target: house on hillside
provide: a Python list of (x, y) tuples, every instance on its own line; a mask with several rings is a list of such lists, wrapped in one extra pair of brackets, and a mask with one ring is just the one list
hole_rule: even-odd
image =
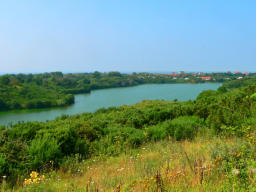
[(176, 76), (174, 77), (180, 76), (176, 73), (174, 72), (169, 74), (172, 76)]
[(203, 80), (211, 80), (213, 78), (209, 76), (205, 76), (203, 77), (199, 77)]

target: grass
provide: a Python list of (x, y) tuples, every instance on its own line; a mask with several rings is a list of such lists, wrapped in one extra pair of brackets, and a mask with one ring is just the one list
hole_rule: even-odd
[[(19, 187), (12, 190), (1, 190), (9, 192), (14, 191), (27, 192), (38, 191), (53, 192), (86, 191), (90, 192), (101, 191), (114, 191), (118, 192), (125, 191), (149, 191), (203, 191), (235, 191), (234, 184), (230, 184), (230, 176), (225, 174), (221, 168), (221, 160), (212, 158), (212, 154), (216, 145), (233, 145), (240, 141), (236, 138), (227, 139), (217, 138), (207, 138), (199, 137), (192, 141), (186, 141), (178, 142), (167, 140), (145, 145), (138, 149), (130, 150), (116, 157), (99, 157), (82, 162), (78, 162), (75, 158), (69, 164), (65, 165), (57, 171), (53, 171), (45, 176), (45, 180), (37, 184), (33, 184), (23, 187)], [(256, 188), (255, 181), (255, 177), (252, 177), (251, 185)]]

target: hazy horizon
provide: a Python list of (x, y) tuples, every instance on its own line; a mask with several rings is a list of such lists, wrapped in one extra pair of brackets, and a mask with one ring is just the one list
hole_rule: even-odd
[(26, 0), (19, 1), (14, 0), (0, 2), (0, 73), (38, 73), (60, 71), (65, 73), (102, 71), (139, 72), (161, 72), (186, 71), (197, 72), (256, 71), (256, 24), (256, 1), (251, 0), (239, 1), (228, 0), (224, 1), (219, 0), (213, 1), (207, 0), (183, 1), (175, 0), (171, 1), (163, 0), (156, 1), (146, 0), (117, 1), (81, 0), (74, 1), (60, 0), (53, 1), (47, 0), (30, 1)]
[[(73, 72), (55, 71), (46, 71), (44, 72), (0, 72), (0, 75), (11, 74), (40, 74), (45, 73), (58, 72), (62, 72), (63, 74), (76, 73), (92, 73), (96, 71), (87, 71)], [(142, 73), (152, 73), (152, 74), (156, 73), (165, 74), (173, 73), (178, 73), (181, 71), (133, 71), (129, 72), (125, 71), (101, 71), (95, 70), (101, 73), (118, 72), (120, 72), (122, 74)], [(186, 73), (201, 73), (199, 72), (206, 73), (216, 73), (214, 72), (221, 73), (225, 73), (229, 72), (233, 73), (238, 72), (244, 73), (242, 72), (256, 73), (255, 71), (183, 71)]]

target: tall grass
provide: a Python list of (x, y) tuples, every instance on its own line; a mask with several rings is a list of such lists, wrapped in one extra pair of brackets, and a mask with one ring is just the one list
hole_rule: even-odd
[[(38, 184), (33, 184), (13, 190), (7, 190), (2, 187), (2, 191), (18, 191), (22, 192), (43, 191), (51, 192), (62, 191), (86, 191), (90, 192), (103, 191), (144, 191), (213, 191), (255, 191), (256, 187), (256, 179), (254, 173), (248, 176), (247, 187), (240, 186), (242, 179), (242, 175), (233, 173), (232, 170), (228, 171), (227, 167), (230, 163), (227, 158), (232, 158), (229, 150), (236, 149), (235, 153), (241, 152), (243, 144), (247, 144), (249, 148), (253, 149), (253, 146), (238, 138), (210, 138), (205, 135), (204, 137), (200, 136), (191, 141), (191, 140), (180, 141), (164, 140), (157, 142), (152, 142), (143, 146), (138, 149), (129, 149), (120, 155), (115, 157), (97, 157), (80, 163), (77, 156), (57, 171), (53, 171), (46, 175), (46, 179)], [(241, 157), (241, 161), (246, 159)]]

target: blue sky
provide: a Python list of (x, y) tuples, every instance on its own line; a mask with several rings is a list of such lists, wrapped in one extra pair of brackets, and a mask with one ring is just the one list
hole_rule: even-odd
[(4, 0), (0, 0), (0, 73), (7, 72), (44, 72), (57, 71), (70, 72), (105, 71), (119, 71), (123, 72), (142, 71), (152, 72), (157, 71), (225, 71), (229, 70), (236, 71), (256, 71), (256, 0), (250, 0), (115, 0)]

